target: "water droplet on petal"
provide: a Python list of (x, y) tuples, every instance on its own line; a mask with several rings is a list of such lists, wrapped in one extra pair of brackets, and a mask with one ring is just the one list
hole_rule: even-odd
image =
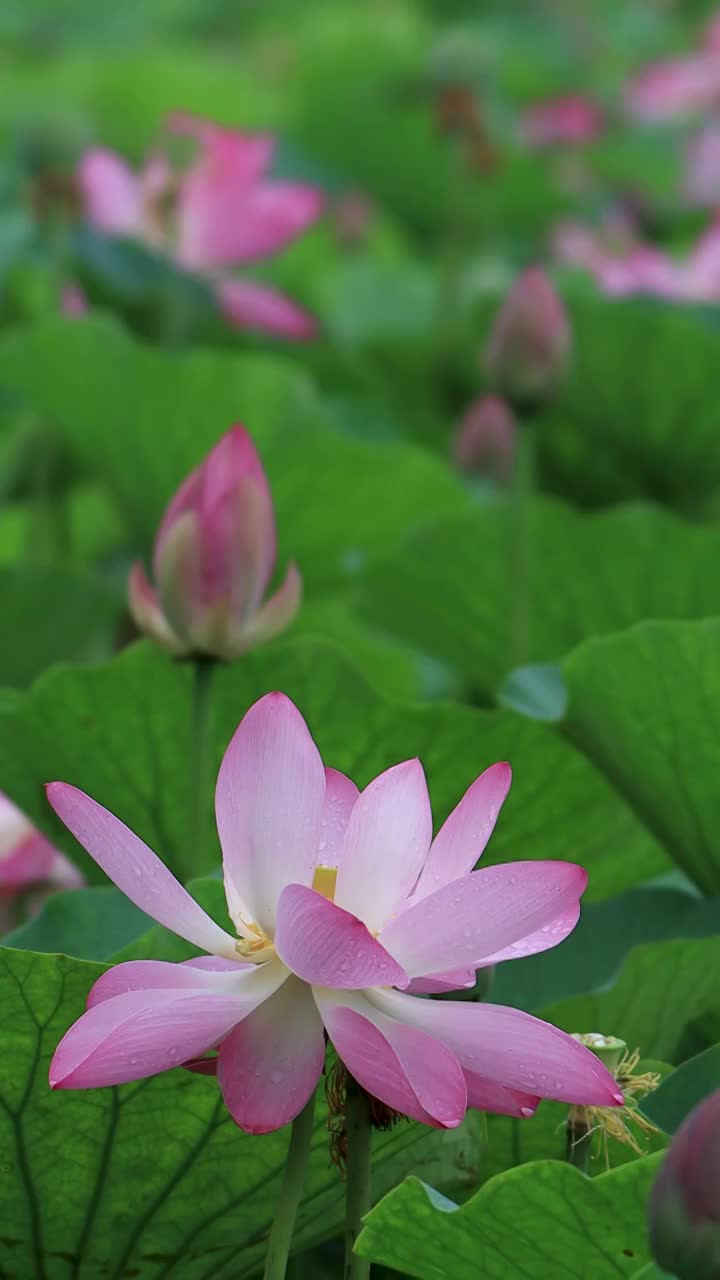
[(283, 1082), (283, 1073), (277, 1070), (273, 1070), (270, 1075), (271, 1084), (278, 1085)]

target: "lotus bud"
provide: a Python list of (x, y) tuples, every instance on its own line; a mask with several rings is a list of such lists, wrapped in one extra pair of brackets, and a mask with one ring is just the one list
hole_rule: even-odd
[(715, 1280), (720, 1273), (720, 1090), (716, 1090), (692, 1110), (675, 1134), (651, 1193), (649, 1209), (649, 1231), (652, 1254), (660, 1266), (682, 1280)]
[(454, 458), (459, 467), (467, 472), (490, 477), (496, 484), (505, 486), (510, 483), (513, 471), (517, 440), (517, 428), (514, 416), (510, 408), (499, 396), (487, 395), (477, 399), (472, 403), (459, 424), (453, 447)]
[(167, 508), (156, 537), (153, 559), (155, 587), (149, 582), (141, 564), (134, 565), (129, 582), (129, 606), (138, 627), (172, 653), (203, 655), (229, 661), (278, 634), (292, 621), (301, 600), (301, 578), (295, 566), (291, 564), (281, 587), (265, 600), (276, 557), (276, 533), (271, 494), (260, 459), (245, 428), (237, 424), (218, 443), (202, 464), (185, 480)]
[(566, 370), (571, 346), (571, 331), (565, 307), (545, 271), (536, 266), (523, 272), (510, 290), (495, 319), (485, 353), (486, 368), (494, 388), (508, 399), (512, 405), (526, 410), (546, 400), (554, 393)]

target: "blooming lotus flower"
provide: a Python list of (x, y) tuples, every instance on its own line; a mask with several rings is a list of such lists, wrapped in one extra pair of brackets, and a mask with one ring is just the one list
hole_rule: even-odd
[(653, 1255), (660, 1265), (681, 1280), (715, 1280), (720, 1272), (720, 1090), (716, 1090), (693, 1109), (675, 1133), (650, 1196), (649, 1215), (650, 1241)]
[(603, 113), (598, 105), (591, 100), (580, 95), (567, 95), (541, 101), (528, 108), (521, 116), (520, 127), (523, 139), (532, 146), (539, 147), (557, 144), (582, 144), (591, 141), (601, 133), (604, 125)]
[(4, 927), (10, 927), (15, 923), (14, 902), (20, 894), (32, 893), (31, 907), (38, 908), (49, 894), (55, 891), (80, 887), (85, 883), (83, 876), (61, 852), (57, 851), (4, 794), (0, 791), (0, 921)]
[(455, 438), (453, 449), (455, 461), (466, 472), (491, 476), (499, 484), (509, 484), (513, 471), (516, 450), (517, 428), (514, 416), (510, 408), (500, 397), (488, 395), (477, 399), (472, 403), (460, 422)]
[(494, 322), (485, 353), (487, 371), (495, 388), (513, 403), (537, 402), (551, 394), (564, 373), (569, 358), (571, 339), (570, 326), (565, 308), (550, 279), (542, 268), (534, 267), (523, 272), (512, 286)]
[(105, 971), (90, 991), (87, 1010), (62, 1038), (50, 1066), (53, 1088), (81, 1088), (116, 1084), (149, 1076), (217, 1050), (217, 1083), (234, 1120), (249, 1133), (269, 1132), (293, 1120), (313, 1093), (324, 1066), (326, 1031), (344, 1065), (363, 1088), (399, 1112), (441, 1129), (459, 1125), (468, 1106), (521, 1117), (531, 1115), (541, 1097), (611, 1105), (622, 1102), (616, 1083), (595, 1056), (563, 1032), (526, 1013), (497, 1005), (427, 1001), (414, 992), (469, 986), (477, 968), (553, 947), (574, 928), (586, 879), (583, 869), (565, 862), (526, 862), (471, 871), (489, 838), (511, 781), (508, 765), (495, 764), (474, 782), (433, 840), (428, 792), (419, 760), (409, 760), (384, 772), (359, 793), (352, 780), (324, 765), (299, 711), (285, 695), (272, 692), (250, 707), (229, 745), (216, 782), (216, 815), (223, 853), (225, 890), (234, 935), (213, 922), (144, 843), (114, 816), (72, 785), (51, 783), (49, 801), (73, 834), (128, 897), (156, 920), (209, 954), (183, 963), (132, 960)]
[(310, 226), (321, 214), (325, 200), (317, 188), (302, 184), (271, 180), (267, 176), (275, 145), (271, 135), (247, 135), (180, 113), (168, 121), (169, 132), (190, 137), (199, 147), (199, 155), (183, 173), (176, 173), (164, 153), (152, 152), (139, 173), (133, 173), (120, 157), (105, 148), (90, 148), (82, 158), (77, 175), (87, 220), (106, 234), (138, 238), (156, 250), (172, 256), (182, 268), (206, 276), (214, 288), (218, 305), (227, 319), (237, 327), (257, 329), (294, 339), (311, 338), (316, 330), (314, 318), (289, 299), (257, 282), (228, 275), (227, 267), (244, 264), (278, 252)]
[(276, 557), (276, 536), (271, 494), (260, 459), (246, 430), (238, 424), (225, 434), (198, 468), (182, 484), (164, 513), (155, 542), (153, 560), (157, 590), (150, 584), (141, 563), (134, 564), (129, 581), (129, 605), (136, 624), (163, 647), (176, 654), (201, 653), (229, 661), (279, 633), (290, 623), (301, 601), (301, 580), (297, 568), (291, 564), (280, 588), (264, 601)]

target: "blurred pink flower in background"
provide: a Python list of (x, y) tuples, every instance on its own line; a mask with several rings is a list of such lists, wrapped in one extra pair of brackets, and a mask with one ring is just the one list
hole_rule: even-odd
[(138, 238), (154, 249), (168, 254), (184, 269), (201, 274), (213, 284), (218, 305), (228, 320), (237, 327), (263, 330), (284, 337), (299, 339), (315, 336), (315, 319), (291, 300), (258, 282), (228, 275), (228, 269), (275, 254), (299, 236), (321, 215), (326, 201), (318, 188), (309, 185), (272, 179), (267, 176), (276, 143), (271, 134), (244, 134), (179, 112), (168, 120), (168, 132), (192, 138), (199, 152), (185, 171), (177, 172), (163, 152), (151, 152), (140, 171), (135, 174), (120, 156), (104, 148), (92, 148), (83, 155), (78, 172), (78, 182), (88, 222), (110, 235)]
[(567, 224), (558, 228), (554, 237), (554, 249), (558, 260), (589, 272), (604, 293), (615, 296), (648, 295), (686, 303), (711, 303), (720, 300), (720, 220), (716, 219), (697, 241), (684, 259), (678, 259), (651, 245), (632, 239), (619, 250), (612, 247), (603, 235), (579, 224)]
[(486, 1003), (431, 1001), (408, 993), (472, 986), (475, 969), (554, 947), (577, 923), (586, 873), (572, 863), (531, 861), (472, 870), (489, 839), (510, 784), (509, 765), (494, 764), (474, 782), (433, 840), (429, 795), (421, 763), (410, 759), (382, 773), (361, 792), (342, 774), (326, 767), (299, 711), (284, 694), (271, 692), (247, 711), (224, 756), (216, 788), (217, 825), (223, 851), (226, 898), (236, 937), (211, 920), (138, 836), (84, 793), (63, 782), (48, 786), (49, 801), (73, 834), (133, 902), (209, 955), (182, 963), (132, 961), (107, 970), (90, 990), (87, 1012), (65, 1033), (50, 1066), (53, 1088), (87, 1088), (140, 1079), (196, 1059), (217, 1047), (216, 1077), (234, 1121), (249, 1132), (270, 1132), (295, 1118), (315, 1089), (325, 1064), (325, 1032), (348, 1070), (364, 1089), (395, 1110), (437, 1128), (460, 1125), (468, 1106), (520, 1117), (532, 1115), (541, 1097), (608, 1107), (623, 1103), (617, 1084), (595, 1055), (562, 1031), (520, 1010)]
[(663, 1268), (680, 1280), (714, 1280), (720, 1273), (720, 1089), (708, 1096), (691, 1111), (674, 1135), (651, 1193), (649, 1208), (649, 1230), (652, 1253)]
[(639, 120), (662, 121), (720, 106), (720, 51), (712, 51), (651, 65), (638, 73), (626, 89), (626, 106), (631, 115)]
[(229, 661), (284, 630), (299, 609), (302, 582), (296, 566), (290, 565), (282, 585), (268, 598), (264, 598), (276, 559), (276, 531), (271, 493), (261, 461), (245, 428), (238, 424), (225, 434), (198, 468), (187, 477), (171, 501), (160, 524), (154, 545), (153, 564), (157, 590), (151, 585), (140, 562), (134, 565), (129, 578), (129, 605), (137, 626), (163, 647), (176, 654), (201, 653)]
[(571, 331), (566, 309), (549, 276), (542, 267), (531, 267), (520, 274), (508, 292), (494, 320), (484, 354), (486, 369), (493, 388), (506, 397), (514, 405), (541, 401), (554, 393), (566, 370), (571, 349)]
[(521, 114), (520, 127), (522, 138), (532, 146), (544, 146), (558, 143), (577, 144), (587, 143), (600, 135), (604, 127), (604, 113), (598, 104), (580, 95), (567, 95), (540, 101), (527, 109)]
[(74, 283), (67, 283), (62, 287), (60, 298), (60, 307), (62, 314), (70, 318), (82, 316), (88, 312), (88, 304), (86, 296), (81, 287)]
[(508, 485), (512, 479), (517, 441), (517, 426), (511, 409), (501, 398), (493, 395), (485, 395), (474, 400), (461, 420), (453, 442), (453, 455), (459, 467), (469, 473), (487, 476), (500, 485)]
[(86, 881), (73, 864), (46, 839), (4, 794), (0, 791), (0, 932), (19, 924), (17, 908), (19, 898), (23, 896), (23, 911), (34, 913), (51, 893), (61, 890), (81, 887)]
[(685, 169), (682, 190), (684, 201), (691, 207), (716, 209), (720, 206), (720, 123), (715, 123), (707, 126), (690, 140), (687, 146), (685, 156)]

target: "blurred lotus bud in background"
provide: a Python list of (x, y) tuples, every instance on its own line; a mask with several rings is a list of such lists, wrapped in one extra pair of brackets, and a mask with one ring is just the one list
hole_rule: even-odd
[(546, 272), (541, 267), (532, 267), (523, 272), (512, 286), (495, 318), (485, 352), (485, 365), (493, 388), (508, 399), (512, 405), (527, 408), (547, 400), (556, 390), (567, 368), (571, 345), (570, 323), (563, 303)]
[(490, 478), (499, 486), (508, 486), (511, 481), (516, 449), (517, 427), (512, 410), (499, 396), (487, 395), (478, 398), (469, 407), (460, 422), (453, 443), (453, 455), (457, 464), (463, 471)]

